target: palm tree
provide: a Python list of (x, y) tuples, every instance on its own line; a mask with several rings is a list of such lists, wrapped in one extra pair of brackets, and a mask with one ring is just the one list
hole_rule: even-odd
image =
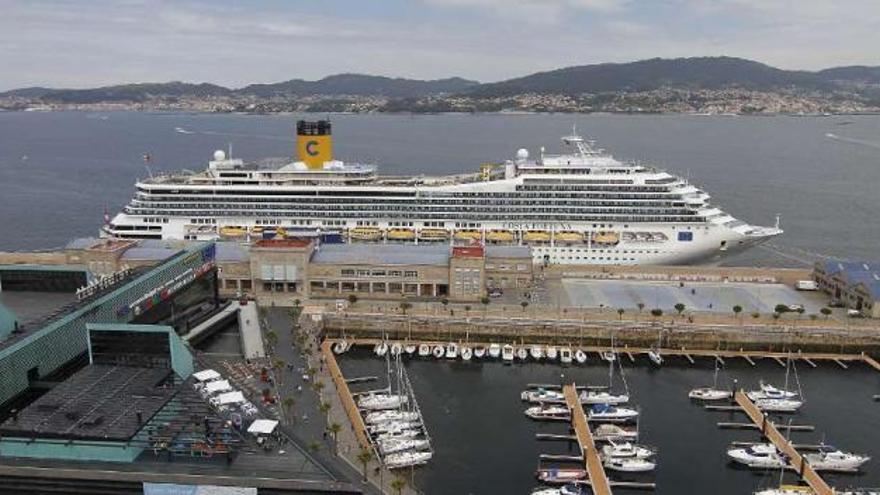
[(320, 397), (322, 396), (322, 392), (325, 386), (323, 382), (321, 381), (315, 381), (312, 386), (314, 390), (318, 395)]
[(351, 295), (348, 295), (348, 300), (350, 304), (350, 305), (354, 305), (358, 300), (358, 299), (357, 295), (353, 294), (349, 294)]
[(676, 303), (674, 307), (677, 312), (678, 312), (679, 316), (682, 314), (686, 307), (685, 304), (678, 302), (680, 303)]
[(523, 310), (524, 313), (526, 309), (530, 302), (523, 300), (520, 304)]
[(403, 315), (407, 315), (407, 310), (411, 308), (412, 304), (407, 301), (401, 301), (399, 305), (401, 311)]
[(820, 313), (825, 316), (826, 321), (830, 316), (832, 314), (832, 310), (831, 309), (827, 307), (824, 307), (820, 309)]
[(743, 307), (740, 305), (734, 305), (732, 309), (734, 313), (735, 317), (738, 317), (743, 310)]
[(282, 404), (286, 412), (290, 417), (291, 423), (295, 417), (295, 415), (290, 415), (291, 411), (295, 404), (295, 399), (289, 396), (283, 399)]
[(751, 317), (754, 319), (756, 319), (760, 317), (760, 313), (756, 311), (751, 313)]
[(619, 316), (619, 320), (623, 321), (622, 320), (623, 314), (625, 313), (625, 309), (623, 308), (619, 308), (618, 307), (617, 312)]
[(370, 450), (366, 449), (362, 449), (357, 456), (357, 460), (362, 464), (363, 474), (363, 480), (365, 484), (368, 480), (367, 475), (367, 466), (369, 462), (373, 459), (373, 454)]
[(328, 422), (329, 420), (329, 410), (330, 412), (332, 405), (327, 402), (322, 402), (319, 407), (320, 412), (324, 414), (327, 420)]
[(271, 348), (274, 348), (277, 344), (278, 340), (278, 336), (276, 332), (273, 330), (269, 330), (266, 334), (266, 339), (268, 342)]
[(480, 301), (482, 305), (483, 303), (484, 309), (484, 318), (486, 315), (488, 310), (488, 306), (490, 302), (490, 298), (487, 296), (483, 296)]
[(448, 306), (450, 301), (446, 298), (442, 298), (440, 302), (444, 307), (445, 310)]
[(637, 305), (638, 309), (640, 313), (642, 312), (645, 306), (646, 305), (642, 302), (639, 302)]
[(310, 449), (312, 452), (316, 452), (320, 449), (321, 445), (318, 441), (313, 441), (308, 444), (309, 451)]
[(663, 310), (659, 308), (655, 308), (650, 311), (650, 312), (652, 316), (655, 320), (663, 315)]
[(393, 480), (391, 484), (392, 489), (396, 490), (398, 495), (401, 495), (403, 489), (406, 485), (406, 482), (404, 478), (398, 477)]
[(334, 422), (328, 426), (328, 430), (333, 437), (334, 443), (334, 450), (338, 451), (338, 435), (342, 428), (341, 424)]

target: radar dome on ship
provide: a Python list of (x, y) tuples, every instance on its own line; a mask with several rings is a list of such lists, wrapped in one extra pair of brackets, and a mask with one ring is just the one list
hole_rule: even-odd
[(517, 152), (516, 154), (516, 158), (523, 161), (528, 159), (529, 158), (529, 154), (528, 150), (524, 148), (520, 148)]
[(226, 158), (226, 153), (222, 150), (216, 150), (213, 155), (214, 160), (217, 161), (224, 161)]

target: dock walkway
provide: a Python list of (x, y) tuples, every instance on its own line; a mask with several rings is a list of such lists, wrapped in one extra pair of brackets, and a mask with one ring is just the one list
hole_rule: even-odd
[(789, 457), (791, 467), (800, 474), (803, 479), (810, 487), (816, 495), (834, 495), (834, 491), (804, 459), (801, 455), (769, 419), (748, 397), (744, 391), (740, 390), (735, 393), (735, 399), (752, 421), (775, 446), (780, 451)]
[(611, 495), (610, 483), (604, 469), (587, 422), (587, 418), (578, 396), (576, 385), (572, 384), (563, 386), (563, 391), (567, 405), (571, 411), (571, 422), (573, 427), (584, 458), (592, 490), (594, 495)]
[(358, 442), (362, 448), (372, 451), (373, 447), (366, 433), (366, 426), (362, 417), (359, 412), (350, 390), (346, 381), (331, 350), (332, 340), (325, 340), (321, 345), (321, 351), (324, 357), (325, 363), (337, 390), (342, 405), (350, 422), (353, 427)]

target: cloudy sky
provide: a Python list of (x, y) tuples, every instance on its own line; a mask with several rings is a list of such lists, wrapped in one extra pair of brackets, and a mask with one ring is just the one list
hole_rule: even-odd
[(644, 58), (713, 55), (739, 56), (790, 69), (812, 69), (851, 64), (880, 65), (880, 0), (298, 0), (252, 1), (28, 0), (0, 0), (0, 90), (27, 86), (82, 87), (129, 82), (181, 80), (193, 82), (207, 81), (234, 87), (254, 82), (274, 82), (294, 78), (316, 79), (333, 73), (352, 72), (418, 78), (461, 77), (492, 81), (565, 66), (604, 62), (625, 62)]

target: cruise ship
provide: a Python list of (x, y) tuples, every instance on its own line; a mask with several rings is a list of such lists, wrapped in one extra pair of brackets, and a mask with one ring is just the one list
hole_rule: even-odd
[(562, 138), (564, 154), (545, 154), (543, 147), (534, 159), (526, 149), (519, 149), (512, 160), (483, 166), (475, 173), (434, 177), (381, 176), (374, 165), (343, 162), (333, 158), (330, 121), (298, 121), (297, 126), (298, 161), (247, 163), (217, 150), (203, 172), (185, 172), (153, 177), (137, 182), (135, 196), (120, 214), (106, 221), (101, 234), (118, 238), (204, 240), (228, 238), (244, 241), (275, 236), (314, 236), (333, 242), (486, 244), (529, 245), (536, 261), (549, 264), (585, 264), (606, 265), (711, 263), (780, 234), (777, 218), (775, 227), (756, 227), (731, 216), (709, 202), (709, 194), (683, 178), (647, 166), (619, 161), (576, 133)]

